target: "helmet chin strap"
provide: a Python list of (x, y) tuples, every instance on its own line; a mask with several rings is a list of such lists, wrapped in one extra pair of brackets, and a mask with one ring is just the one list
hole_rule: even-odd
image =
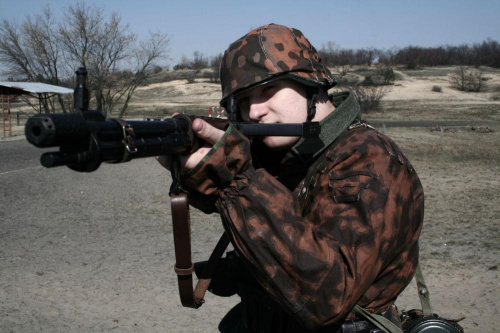
[(314, 118), (316, 114), (316, 106), (318, 97), (319, 89), (318, 87), (308, 87), (306, 90), (306, 95), (308, 108), (307, 113), (307, 122), (311, 122)]
[(231, 94), (228, 99), (225, 106), (228, 117), (228, 118), (230, 121), (234, 121), (238, 120), (238, 112), (234, 94)]

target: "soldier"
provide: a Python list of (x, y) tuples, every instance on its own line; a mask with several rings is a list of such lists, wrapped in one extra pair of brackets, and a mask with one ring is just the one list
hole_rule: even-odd
[(207, 142), (206, 146), (183, 158), (184, 173), (182, 179), (194, 206), (206, 212), (219, 211), (225, 229), (235, 249), (220, 266), (210, 289), (223, 297), (238, 292), (242, 301), (226, 315), (218, 328), (223, 332), (370, 332), (374, 327), (362, 318), (357, 318), (351, 311), (356, 304), (373, 313), (382, 314), (399, 325), (394, 302), (413, 277), (418, 261), (418, 242), (423, 220), (424, 200), (422, 186), (411, 164), (392, 140), (362, 120), (358, 103), (349, 91), (328, 96), (328, 89), (335, 85), (334, 77), (322, 63), (316, 50), (299, 30), (269, 23), (253, 30), (232, 44), (224, 54), (220, 70), (223, 97), (220, 105), (225, 106), (231, 98), (236, 102), (238, 115), (242, 120), (260, 123), (295, 123), (319, 121), (322, 129), (319, 138), (267, 137), (250, 141), (231, 125), (224, 133), (197, 118), (192, 125), (195, 133)]

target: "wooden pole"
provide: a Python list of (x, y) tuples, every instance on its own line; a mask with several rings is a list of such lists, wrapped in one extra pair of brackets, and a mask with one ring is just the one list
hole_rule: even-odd
[(1, 95), (2, 105), (2, 117), (3, 127), (4, 137), (6, 137), (6, 136), (5, 119), (6, 121), (5, 115), (4, 98), (3, 94)]
[(12, 123), (11, 119), (10, 104), (10, 96), (11, 98), (10, 94), (7, 98), (8, 104), (8, 112), (9, 128), (9, 136), (12, 136)]

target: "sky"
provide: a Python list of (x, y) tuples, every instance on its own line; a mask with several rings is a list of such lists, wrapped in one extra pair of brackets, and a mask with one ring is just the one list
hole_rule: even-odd
[[(195, 50), (208, 57), (224, 52), (228, 45), (252, 29), (268, 23), (281, 24), (300, 29), (318, 50), (325, 42), (332, 41), (343, 48), (361, 48), (370, 47), (389, 49), (394, 47), (454, 45), (479, 43), (488, 38), (500, 41), (500, 0), (414, 0), (344, 1), (310, 0), (306, 1), (262, 0), (222, 0), (218, 1), (186, 0), (171, 1), (167, 0), (86, 0), (85, 4), (94, 5), (103, 9), (106, 15), (116, 11), (121, 17), (123, 23), (129, 23), (131, 31), (137, 33), (139, 37), (146, 37), (149, 31), (167, 33), (171, 38), (169, 45), (170, 60), (165, 64), (176, 65), (183, 55), (192, 58)], [(55, 15), (62, 18), (62, 12), (70, 5), (75, 4), (79, 0), (16, 0), (0, 0), (0, 19), (21, 23), (27, 15), (36, 15), (48, 4)]]

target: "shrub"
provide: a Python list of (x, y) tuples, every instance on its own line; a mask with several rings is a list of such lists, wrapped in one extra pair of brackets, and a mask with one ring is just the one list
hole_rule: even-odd
[(498, 88), (494, 89), (495, 94), (490, 97), (490, 100), (495, 101), (500, 101), (500, 87), (496, 87)]
[(163, 68), (160, 66), (156, 65), (155, 67), (154, 65), (153, 72), (154, 74), (158, 74), (163, 71)]
[(173, 69), (175, 70), (190, 69), (191, 67), (190, 60), (184, 55), (182, 55), (180, 63), (174, 66)]
[(198, 73), (198, 71), (194, 71), (190, 73), (189, 73), (186, 78), (188, 84), (196, 83), (195, 82), (196, 78)]
[(479, 92), (483, 89), (485, 84), (482, 79), (482, 75), (484, 75), (479, 71), (473, 71), (475, 72), (471, 72), (467, 78), (467, 91), (475, 92)]
[(442, 91), (442, 87), (440, 86), (434, 85), (432, 88), (432, 90), (433, 92), (437, 92), (441, 93)]
[(367, 75), (369, 76), (365, 76), (365, 78), (361, 84), (361, 85), (366, 86), (375, 86), (375, 83), (371, 75)]
[(388, 85), (389, 84), (393, 84), (395, 80), (395, 75), (392, 67), (388, 66), (385, 66), (380, 70), (379, 75), (382, 76), (384, 84)]
[(390, 91), (390, 87), (386, 86), (377, 86), (373, 85), (369, 86), (363, 85), (355, 85), (350, 87), (350, 89), (354, 94), (357, 100), (361, 107), (361, 111), (363, 112), (378, 111), (380, 108), (380, 103), (383, 97)]

